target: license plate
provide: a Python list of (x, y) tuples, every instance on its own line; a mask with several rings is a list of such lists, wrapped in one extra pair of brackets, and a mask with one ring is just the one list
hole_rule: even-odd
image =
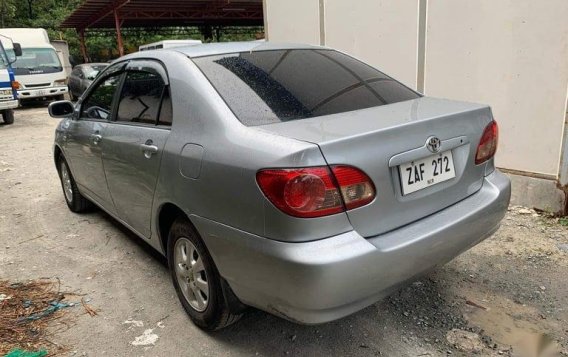
[(0, 90), (0, 95), (12, 95), (12, 90)]
[(451, 179), (455, 177), (455, 172), (452, 153), (451, 151), (447, 151), (441, 153), (429, 156), (425, 158), (406, 163), (399, 166), (399, 173), (401, 178), (402, 190), (403, 196)]
[(38, 90), (38, 92), (37, 92), (39, 96), (43, 96), (47, 95), (47, 91), (43, 90)]

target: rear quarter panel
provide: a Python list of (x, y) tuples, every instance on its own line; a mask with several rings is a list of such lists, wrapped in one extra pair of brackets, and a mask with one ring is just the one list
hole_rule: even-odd
[[(153, 237), (158, 235), (157, 217), (162, 206), (166, 203), (173, 203), (182, 209), (188, 216), (196, 215), (263, 237), (286, 241), (304, 241), (320, 239), (345, 232), (352, 229), (345, 213), (314, 219), (300, 219), (286, 215), (273, 206), (263, 195), (256, 182), (256, 173), (260, 168), (281, 167), (297, 167), (325, 165), (325, 161), (317, 145), (258, 131), (241, 124), (198, 68), (185, 56), (173, 51), (160, 51), (160, 58), (167, 67), (171, 86), (173, 121), (171, 132), (164, 150), (153, 206)], [(198, 176), (193, 178), (182, 175), (180, 171), (180, 153), (187, 144), (202, 146), (200, 158), (193, 157), (194, 165), (199, 165)], [(153, 245), (159, 244), (155, 238)]]

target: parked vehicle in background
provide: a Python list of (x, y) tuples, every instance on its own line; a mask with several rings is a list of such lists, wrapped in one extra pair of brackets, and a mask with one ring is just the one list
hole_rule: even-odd
[(69, 47), (67, 42), (63, 40), (51, 40), (50, 43), (55, 49), (56, 52), (63, 67), (66, 76), (68, 77), (72, 70), (72, 66), (70, 62), (70, 56)]
[[(14, 74), (10, 65), (16, 60), (17, 56), (21, 56), (21, 48), (19, 43), (14, 43), (10, 38), (0, 35), (0, 113), (5, 124), (12, 124), (14, 121), (14, 114), (13, 109), (18, 108), (17, 89), (19, 85), (15, 80)], [(6, 50), (6, 48), (10, 50), (10, 55)]]
[(172, 48), (186, 46), (197, 45), (202, 44), (202, 40), (165, 40), (140, 46), (139, 47), (139, 51), (155, 50), (157, 49)]
[(98, 74), (100, 72), (110, 64), (106, 63), (88, 63), (75, 66), (72, 71), (68, 79), (69, 95), (70, 93), (71, 100), (76, 101), (90, 85), (95, 78)]
[(61, 62), (54, 48), (50, 43), (47, 32), (43, 29), (37, 28), (1, 28), (0, 34), (12, 38), (13, 41), (21, 44), (22, 54), (12, 65), (15, 77), (20, 84), (18, 91), (18, 97), (20, 103), (34, 99), (44, 100), (52, 98), (60, 100), (64, 98), (64, 94), (68, 91), (66, 82), (67, 78)]
[(319, 46), (248, 42), (211, 44), (132, 54), (119, 59), (101, 72), (76, 105), (68, 101), (50, 103), (49, 113), (63, 119), (56, 128), (54, 158), (66, 202), (72, 212), (83, 212), (95, 203), (167, 257), (172, 280), (183, 307), (197, 325), (210, 331), (235, 322), (247, 304), (298, 323), (313, 324), (334, 320), (355, 312), (379, 300), (408, 281), (448, 261), (493, 234), (507, 211), (510, 195), (510, 180), (493, 165), (499, 130), (487, 105), (424, 97), (376, 69), (345, 54)]

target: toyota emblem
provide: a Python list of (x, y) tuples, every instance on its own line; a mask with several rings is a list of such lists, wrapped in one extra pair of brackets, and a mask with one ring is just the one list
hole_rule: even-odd
[(430, 151), (433, 153), (437, 153), (440, 149), (441, 145), (441, 141), (438, 137), (432, 136), (428, 138), (426, 142), (426, 145), (429, 151)]

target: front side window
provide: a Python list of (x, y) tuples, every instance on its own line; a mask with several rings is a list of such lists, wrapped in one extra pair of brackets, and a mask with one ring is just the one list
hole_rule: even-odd
[(112, 108), (112, 104), (115, 93), (120, 82), (121, 73), (117, 73), (98, 83), (89, 94), (85, 101), (83, 101), (81, 112), (81, 117), (84, 118), (104, 120), (109, 120)]
[(241, 122), (250, 126), (302, 119), (340, 113), (388, 104), (418, 98), (418, 94), (374, 68), (337, 51), (321, 49), (293, 49), (289, 50), (276, 50), (236, 53), (196, 58), (192, 59), (209, 80)]
[(131, 71), (127, 73), (120, 97), (118, 107), (117, 121), (126, 122), (130, 122), (156, 125), (158, 121), (164, 95), (167, 91), (167, 87), (159, 74), (140, 71)]
[[(11, 64), (15, 75), (25, 75), (61, 72), (63, 69), (57, 53), (51, 48), (22, 48), (22, 56), (18, 57), (15, 62)], [(8, 52), (12, 51), (13, 54), (13, 50), (8, 50)]]

